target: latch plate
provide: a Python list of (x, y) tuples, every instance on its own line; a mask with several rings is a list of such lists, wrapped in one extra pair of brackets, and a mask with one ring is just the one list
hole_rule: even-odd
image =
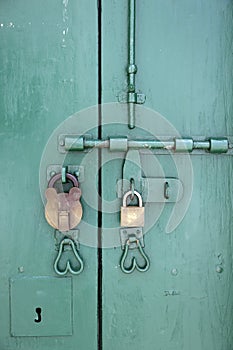
[[(142, 177), (141, 180), (142, 197), (144, 198), (144, 202), (149, 203), (172, 203), (177, 202), (181, 200), (183, 196), (183, 191), (184, 191), (182, 182), (176, 178), (146, 178)], [(130, 188), (130, 181), (123, 179), (117, 180), (116, 190), (118, 198), (122, 198), (123, 194)], [(167, 188), (167, 194), (164, 192)]]
[[(83, 166), (73, 165), (67, 165), (66, 168), (67, 168), (67, 172), (76, 176), (77, 178), (78, 176), (78, 180), (80, 183), (84, 181), (84, 168)], [(49, 181), (54, 175), (62, 172), (63, 165), (58, 165), (54, 164), (56, 165), (49, 165), (47, 168), (47, 172), (46, 174), (47, 180), (49, 183)]]
[(140, 104), (144, 104), (146, 100), (146, 95), (142, 93), (130, 92), (128, 93), (121, 93), (118, 97), (118, 102), (121, 103), (131, 103)]
[(130, 236), (134, 238), (134, 242), (131, 242), (129, 245), (129, 249), (133, 249), (138, 248), (137, 244), (135, 241), (135, 239), (140, 241), (141, 245), (141, 247), (144, 247), (144, 241), (143, 236), (142, 227), (136, 227), (132, 228), (121, 228), (120, 231), (120, 236), (122, 248), (124, 251), (125, 245), (126, 245), (128, 240), (130, 240)]

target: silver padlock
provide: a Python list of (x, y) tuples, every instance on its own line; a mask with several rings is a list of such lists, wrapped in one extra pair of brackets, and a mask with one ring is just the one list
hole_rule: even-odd
[(144, 208), (142, 205), (142, 197), (140, 193), (136, 191), (134, 191), (134, 195), (136, 195), (138, 199), (138, 206), (127, 206), (127, 198), (132, 195), (132, 191), (129, 191), (124, 194), (123, 199), (123, 204), (121, 208), (121, 227), (144, 227)]

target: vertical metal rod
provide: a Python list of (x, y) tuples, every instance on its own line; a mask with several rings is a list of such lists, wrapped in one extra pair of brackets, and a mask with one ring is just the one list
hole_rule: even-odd
[[(135, 93), (135, 75), (137, 71), (137, 67), (135, 63), (135, 18), (136, 4), (136, 0), (129, 0), (129, 40), (128, 38), (129, 46), (129, 51), (128, 56), (129, 54), (128, 76), (129, 74), (128, 82), (129, 86), (128, 87), (128, 96), (130, 96), (130, 93)], [(129, 102), (128, 113), (129, 117), (128, 124), (129, 128), (132, 129), (135, 127), (135, 105), (133, 102)]]
[(135, 73), (134, 69), (135, 63), (135, 0), (129, 0), (129, 65), (128, 69), (129, 77), (129, 92), (135, 92)]

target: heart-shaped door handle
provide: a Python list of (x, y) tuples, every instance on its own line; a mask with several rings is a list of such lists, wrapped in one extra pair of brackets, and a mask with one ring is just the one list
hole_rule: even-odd
[[(83, 271), (84, 265), (83, 261), (80, 256), (76, 248), (74, 243), (71, 239), (67, 238), (66, 238), (61, 241), (58, 254), (56, 259), (55, 260), (54, 265), (54, 269), (57, 274), (62, 276), (67, 274), (69, 272), (74, 275), (78, 275), (79, 274)], [(61, 270), (59, 267), (59, 262), (63, 253), (65, 244), (66, 245), (70, 245), (72, 249), (72, 251), (75, 257), (79, 264), (79, 268), (77, 269), (73, 269), (69, 260), (67, 261), (66, 266), (64, 270)]]
[(139, 251), (145, 262), (146, 263), (142, 266), (140, 266), (137, 262), (135, 257), (132, 258), (132, 261), (130, 266), (128, 267), (125, 266), (125, 261), (126, 261), (130, 245), (130, 240), (127, 241), (125, 245), (124, 251), (121, 258), (120, 262), (120, 266), (123, 272), (128, 274), (132, 273), (135, 269), (139, 271), (140, 272), (145, 272), (149, 269), (150, 265), (150, 263), (149, 259), (145, 253), (139, 240), (138, 239), (134, 241), (137, 243), (137, 248)]

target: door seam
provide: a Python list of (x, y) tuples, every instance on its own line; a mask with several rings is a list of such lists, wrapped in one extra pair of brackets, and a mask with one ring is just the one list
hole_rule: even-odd
[[(102, 172), (101, 168), (102, 160), (102, 153), (100, 148), (98, 151), (98, 243), (97, 264), (98, 268), (97, 272), (98, 276), (97, 295), (97, 344), (98, 350), (102, 350), (103, 346), (102, 341), (102, 287), (103, 283), (102, 276)], [(98, 136), (101, 140), (102, 136), (102, 106), (101, 108), (102, 100), (102, 0), (97, 0), (97, 10), (98, 42), (98, 102)]]

